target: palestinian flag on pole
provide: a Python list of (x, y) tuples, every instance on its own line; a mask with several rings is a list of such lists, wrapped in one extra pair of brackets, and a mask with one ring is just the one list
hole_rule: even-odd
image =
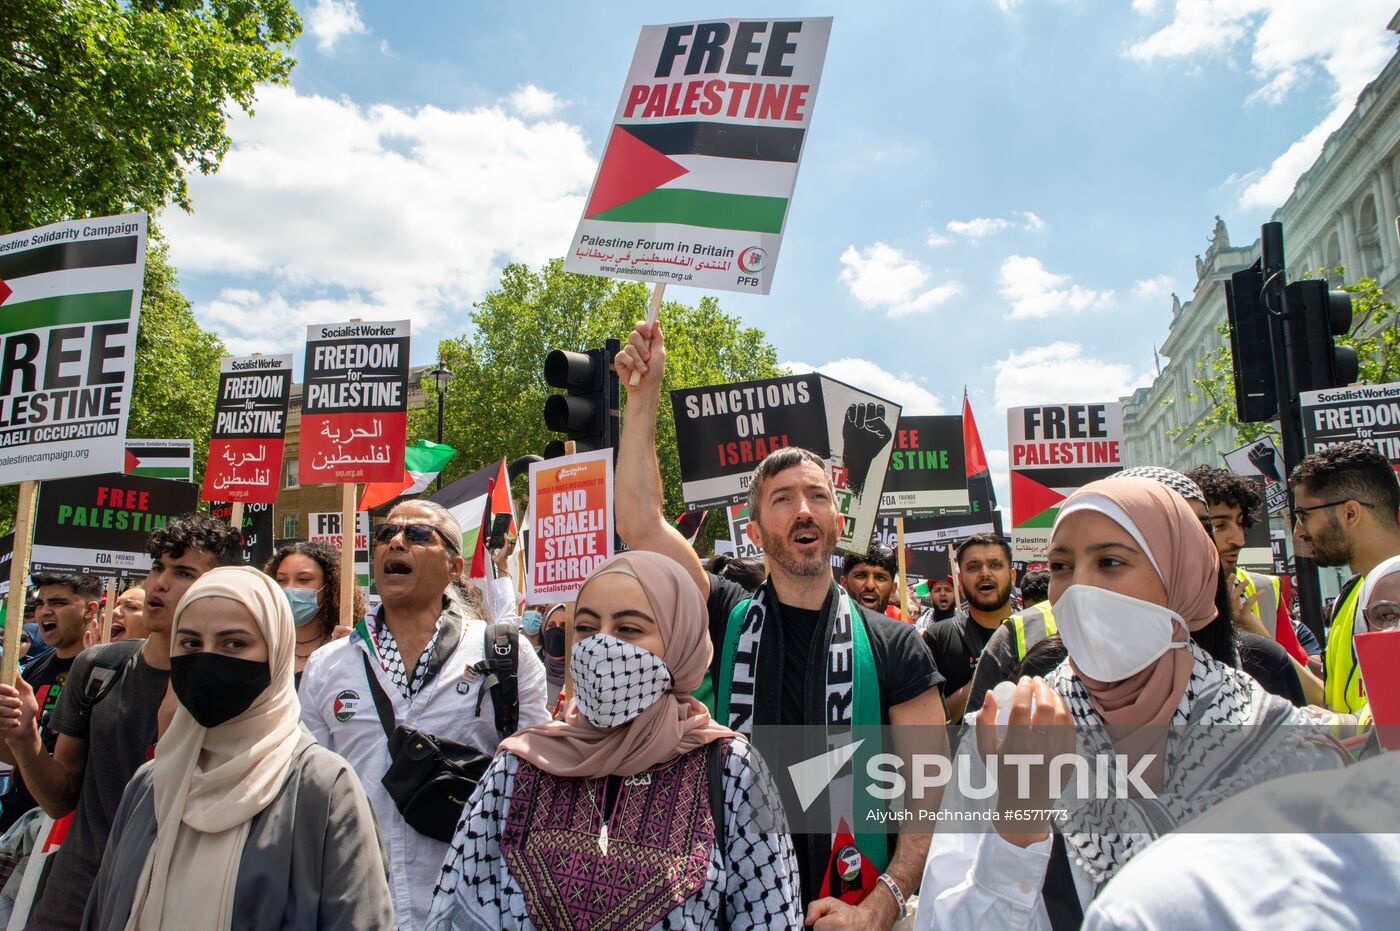
[(463, 535), (463, 556), (467, 563), (467, 577), (473, 579), (489, 578), (489, 556), (484, 546), (495, 514), (511, 514), (511, 521), (508, 532), (513, 535), (518, 533), (510, 492), (505, 460), (501, 459), (453, 482), (428, 498), (448, 509), (458, 521)]
[(358, 505), (358, 511), (369, 511), (399, 497), (415, 495), (425, 492), (457, 452), (452, 447), (424, 440), (420, 440), (406, 447), (404, 478), (397, 482), (373, 483), (366, 484)]
[(193, 481), (193, 440), (161, 440), (127, 439), (125, 447), (125, 472), (132, 475), (188, 481)]
[(975, 508), (979, 502), (986, 502), (989, 510), (995, 510), (997, 502), (988, 464), (967, 393), (965, 388), (962, 414), (964, 442), (966, 459), (966, 473), (969, 497)]
[(684, 512), (673, 521), (673, 526), (690, 544), (694, 544), (705, 524), (709, 511), (705, 510)]

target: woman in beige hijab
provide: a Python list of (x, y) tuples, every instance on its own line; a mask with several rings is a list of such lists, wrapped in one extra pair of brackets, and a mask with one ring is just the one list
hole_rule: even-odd
[(524, 729), (506, 741), (463, 812), (434, 896), (429, 929), (545, 929), (587, 927), (623, 931), (656, 928), (800, 928), (802, 921), (796, 866), (789, 837), (772, 816), (781, 809), (766, 769), (745, 740), (711, 719), (703, 704), (688, 694), (699, 686), (712, 657), (704, 603), (690, 576), (671, 559), (649, 552), (628, 552), (606, 561), (577, 594), (574, 641), (569, 658), (575, 692), (557, 721)]
[[(1050, 599), (1068, 659), (1048, 675), (989, 690), (962, 743), (972, 777), (950, 782), (925, 866), (916, 929), (1011, 927), (1036, 931), (1078, 927), (1088, 903), (1128, 860), (1164, 833), (1246, 788), (1282, 775), (1341, 767), (1346, 758), (1303, 709), (1265, 691), (1253, 678), (1212, 658), (1190, 638), (1217, 617), (1218, 552), (1182, 496), (1155, 481), (1139, 477), (1090, 483), (1068, 498), (1057, 514), (1049, 545)], [(1058, 788), (1043, 761), (1072, 753), (1089, 762), (1082, 784), (1058, 771), (1065, 784)], [(983, 761), (998, 760), (993, 794), (976, 792), (988, 779)]]
[(288, 600), (273, 580), (249, 567), (227, 567), (206, 573), (188, 589), (174, 613), (170, 682), (180, 705), (151, 762), (139, 769), (125, 790), (82, 925), (94, 931), (161, 931), (165, 929), (379, 929), (393, 926), (385, 866), (374, 818), (357, 776), (340, 757), (317, 745), (299, 723), (300, 708), (293, 685), (294, 625)]

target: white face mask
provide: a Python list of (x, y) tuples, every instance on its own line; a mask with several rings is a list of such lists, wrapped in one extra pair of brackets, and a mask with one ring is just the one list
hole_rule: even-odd
[(1174, 623), (1187, 627), (1181, 616), (1162, 606), (1094, 586), (1076, 584), (1068, 587), (1052, 605), (1056, 626), (1069, 656), (1085, 676), (1106, 683), (1122, 681), (1147, 668), (1169, 649), (1185, 647), (1185, 642), (1173, 642)]
[(580, 710), (589, 721), (599, 728), (611, 728), (631, 721), (673, 688), (672, 673), (660, 656), (606, 634), (595, 634), (573, 643), (570, 660), (576, 701)]

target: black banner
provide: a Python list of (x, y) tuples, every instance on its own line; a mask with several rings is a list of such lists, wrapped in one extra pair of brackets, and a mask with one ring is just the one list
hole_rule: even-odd
[(38, 498), (31, 563), (34, 572), (43, 570), (88, 573), (105, 577), (129, 578), (144, 577), (151, 563), (144, 550), (148, 535), (178, 516), (197, 510), (198, 487), (188, 482), (116, 473), (43, 481)]
[(881, 514), (903, 514), (907, 516), (933, 516), (966, 511), (969, 506), (962, 424), (961, 416), (900, 416), (895, 432), (894, 444), (885, 478), (880, 510)]
[[(246, 565), (260, 569), (266, 564), (273, 554), (273, 510), (271, 504), (245, 504), (241, 530), (243, 537), (243, 560)], [(232, 505), (228, 502), (212, 502), (210, 506), (210, 516), (229, 523), (232, 516)]]

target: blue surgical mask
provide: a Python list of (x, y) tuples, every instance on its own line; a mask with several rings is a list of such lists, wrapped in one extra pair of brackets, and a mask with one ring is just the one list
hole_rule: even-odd
[(295, 625), (299, 627), (303, 626), (309, 622), (317, 615), (321, 606), (318, 600), (318, 594), (323, 589), (309, 589), (288, 587), (283, 590), (291, 606)]
[(543, 620), (542, 612), (535, 610), (526, 610), (521, 616), (521, 627), (523, 632), (528, 635), (533, 636), (538, 635), (541, 629)]

